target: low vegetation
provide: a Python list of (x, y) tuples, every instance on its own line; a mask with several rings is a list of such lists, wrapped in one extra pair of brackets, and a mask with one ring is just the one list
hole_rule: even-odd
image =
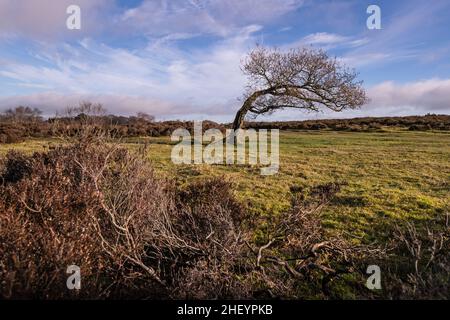
[[(446, 207), (422, 220), (405, 219), (392, 224), (392, 235), (389, 239), (358, 236), (344, 228), (330, 228), (329, 208), (336, 208), (336, 201), (343, 201), (343, 188), (348, 188), (349, 182), (341, 181), (290, 185), (290, 203), (272, 212), (258, 213), (239, 191), (239, 181), (218, 172), (206, 178), (194, 173), (195, 179), (179, 180), (160, 169), (157, 158), (149, 162), (146, 156), (154, 146), (164, 150), (164, 144), (149, 145), (150, 150), (135, 149), (130, 145), (106, 139), (90, 128), (87, 134), (79, 134), (68, 142), (56, 145), (49, 150), (25, 154), (15, 151), (8, 152), (2, 163), (0, 194), (0, 298), (155, 298), (159, 299), (238, 298), (330, 299), (351, 298), (448, 298), (450, 229)], [(367, 265), (378, 264), (382, 268), (383, 290), (368, 290), (365, 286)], [(80, 266), (82, 273), (82, 290), (66, 290), (66, 267), (73, 264)], [(187, 176), (192, 176), (194, 167), (187, 166)], [(373, 220), (370, 227), (376, 230), (379, 221)], [(362, 206), (368, 200), (361, 197)]]
[[(169, 121), (155, 122), (153, 116), (140, 112), (135, 116), (126, 117), (124, 116), (108, 115), (101, 105), (84, 102), (79, 107), (71, 108), (62, 116), (52, 117), (44, 121), (40, 116), (41, 112), (39, 110), (23, 107), (19, 107), (13, 110), (8, 110), (0, 115), (0, 144), (21, 142), (29, 138), (51, 138), (63, 136), (76, 136), (82, 127), (89, 121), (91, 126), (95, 126), (98, 131), (107, 131), (112, 136), (119, 138), (147, 136), (152, 137), (169, 136), (175, 129), (182, 128), (193, 131), (193, 121)], [(359, 132), (384, 132), (394, 129), (405, 129), (413, 131), (428, 131), (433, 130), (450, 131), (450, 115), (435, 115), (429, 114), (424, 116), (393, 117), (341, 119), (315, 120), (275, 122), (258, 122), (254, 121), (242, 123), (243, 128), (293, 130), (304, 130), (317, 131), (321, 130)], [(232, 124), (220, 124), (210, 121), (203, 121), (202, 125), (203, 131), (212, 128), (217, 128), (223, 131), (227, 128), (231, 128)]]

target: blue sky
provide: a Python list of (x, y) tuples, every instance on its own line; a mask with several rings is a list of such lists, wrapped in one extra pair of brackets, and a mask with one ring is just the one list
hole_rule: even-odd
[[(450, 0), (425, 1), (409, 0), (374, 1), (356, 0), (329, 1), (321, 0), (229, 0), (225, 1), (211, 0), (115, 0), (0, 0), (0, 110), (22, 104), (41, 108), (47, 116), (84, 100), (103, 103), (111, 113), (128, 114), (144, 111), (153, 114), (159, 119), (210, 119), (220, 121), (230, 121), (240, 104), (246, 81), (240, 70), (240, 62), (247, 52), (258, 43), (268, 46), (276, 46), (283, 50), (305, 46), (320, 47), (358, 71), (371, 101), (359, 110), (340, 113), (324, 112), (317, 114), (306, 113), (296, 110), (287, 110), (274, 115), (272, 119), (289, 120), (326, 117), (382, 116), (434, 113), (450, 114)], [(66, 25), (66, 7), (76, 3), (81, 9), (82, 30), (67, 30)], [(365, 24), (368, 17), (366, 10), (371, 3), (381, 7), (381, 30), (369, 30)]]

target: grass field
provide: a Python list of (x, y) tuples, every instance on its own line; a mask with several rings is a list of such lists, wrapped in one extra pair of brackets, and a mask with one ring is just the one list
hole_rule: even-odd
[[(333, 132), (329, 131), (309, 132), (287, 132), (280, 133), (280, 169), (278, 174), (271, 176), (260, 176), (259, 168), (250, 166), (212, 165), (175, 165), (169, 160), (173, 143), (169, 137), (154, 138), (129, 139), (123, 142), (128, 148), (137, 149), (144, 139), (149, 142), (148, 156), (156, 169), (176, 179), (178, 183), (182, 184), (206, 177), (219, 176), (233, 182), (235, 193), (253, 215), (274, 215), (289, 207), (291, 195), (290, 191), (291, 187), (307, 187), (328, 182), (339, 182), (344, 184), (338, 196), (326, 210), (324, 222), (330, 231), (345, 231), (365, 241), (388, 239), (394, 225), (403, 220), (427, 220), (446, 213), (449, 207), (450, 199), (450, 132), (416, 132), (408, 131), (374, 132)], [(34, 139), (18, 144), (0, 145), (0, 156), (5, 155), (8, 150), (13, 148), (27, 153), (46, 150), (50, 144), (56, 144), (57, 140), (39, 140)]]

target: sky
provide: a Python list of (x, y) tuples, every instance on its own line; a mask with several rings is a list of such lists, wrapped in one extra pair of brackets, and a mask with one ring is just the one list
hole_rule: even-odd
[[(257, 44), (286, 50), (302, 47), (322, 48), (342, 63), (357, 71), (371, 101), (359, 109), (338, 113), (325, 110), (316, 114), (298, 110), (285, 110), (260, 120), (291, 120), (375, 116), (417, 115), (429, 113), (450, 114), (450, 0), (421, 1), (415, 0), (366, 1), (362, 0), (327, 1), (323, 0), (60, 0), (0, 0), (0, 110), (21, 105), (41, 108), (46, 116), (50, 116), (82, 101), (90, 101), (103, 104), (109, 113), (128, 115), (141, 111), (154, 115), (158, 120), (179, 119), (207, 119), (223, 122), (231, 121), (242, 100), (247, 81), (240, 68), (242, 59)], [(69, 5), (78, 5), (81, 10), (81, 30), (69, 30), (65, 24), (69, 16), (65, 11)], [(370, 15), (366, 9), (373, 4), (381, 8), (381, 29), (368, 29), (366, 22)]]

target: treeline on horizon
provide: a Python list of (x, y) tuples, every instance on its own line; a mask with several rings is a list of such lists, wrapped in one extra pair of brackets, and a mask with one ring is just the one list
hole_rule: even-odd
[[(18, 107), (14, 109), (8, 109), (0, 114), (0, 143), (15, 143), (23, 141), (27, 138), (48, 138), (63, 135), (75, 135), (86, 122), (103, 130), (107, 129), (112, 136), (120, 138), (127, 137), (149, 136), (153, 137), (168, 136), (177, 128), (183, 128), (193, 131), (193, 122), (176, 120), (170, 121), (156, 121), (154, 116), (141, 112), (133, 116), (122, 116), (110, 114), (104, 114), (105, 110), (99, 105), (88, 104), (86, 108), (74, 108), (75, 114), (67, 114), (46, 119), (41, 116), (42, 112), (38, 108)], [(379, 117), (369, 117), (346, 119), (329, 119), (294, 121), (275, 121), (271, 122), (251, 121), (244, 122), (244, 128), (292, 130), (323, 130), (361, 132), (383, 131), (388, 127), (401, 128), (413, 131), (444, 130), (450, 130), (450, 115), (427, 114), (423, 116)], [(203, 121), (201, 129), (206, 130), (213, 128), (217, 128), (223, 131), (230, 128), (230, 124), (222, 124), (211, 121)], [(96, 108), (99, 112), (91, 112)], [(75, 112), (77, 111), (89, 111), (87, 112)]]

